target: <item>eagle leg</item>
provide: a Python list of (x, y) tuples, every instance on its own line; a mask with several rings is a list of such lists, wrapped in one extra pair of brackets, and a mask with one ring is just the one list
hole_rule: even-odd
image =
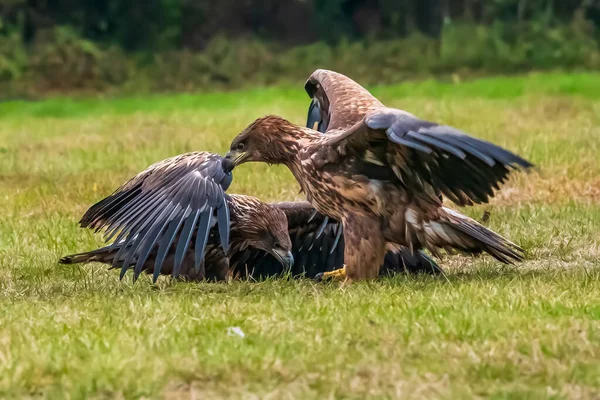
[(342, 219), (345, 243), (344, 252), (344, 258), (346, 271), (346, 280), (349, 281), (372, 279), (378, 278), (380, 268), (383, 263), (386, 251), (386, 241), (383, 234), (379, 217), (368, 213), (363, 213), (356, 212), (345, 214)]
[(338, 269), (331, 271), (320, 273), (316, 275), (314, 279), (317, 281), (332, 280), (345, 280), (347, 279), (346, 272), (346, 267), (344, 264), (343, 268)]

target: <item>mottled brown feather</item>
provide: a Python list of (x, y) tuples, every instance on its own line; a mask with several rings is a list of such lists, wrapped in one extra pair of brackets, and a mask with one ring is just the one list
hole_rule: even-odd
[(336, 72), (322, 69), (318, 69), (309, 77), (305, 85), (305, 89), (311, 97), (315, 97), (319, 100), (324, 117), (327, 121), (327, 131), (349, 128), (358, 122), (370, 111), (383, 106), (384, 105), (368, 91), (360, 85), (346, 76)]

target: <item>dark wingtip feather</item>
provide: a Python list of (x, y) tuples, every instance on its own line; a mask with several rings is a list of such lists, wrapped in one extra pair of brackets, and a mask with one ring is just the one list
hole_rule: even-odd
[(306, 223), (310, 223), (315, 217), (318, 213), (318, 212), (316, 209), (312, 211), (311, 214), (306, 222)]
[(179, 240), (176, 248), (173, 267), (174, 273), (177, 276), (185, 257), (185, 255), (190, 244), (194, 229), (197, 223), (198, 219), (200, 215), (200, 211), (196, 211), (191, 213), (185, 220), (184, 225), (181, 231)]
[(204, 253), (210, 232), (210, 225), (213, 213), (212, 208), (210, 208), (201, 214), (197, 229), (195, 245), (195, 255), (194, 268), (196, 273), (200, 273), (204, 260)]
[(183, 218), (179, 220), (174, 220), (170, 223), (168, 228), (164, 235), (161, 239), (155, 260), (153, 276), (158, 277), (162, 268), (163, 263), (167, 256), (167, 254), (179, 231), (183, 222)]
[[(124, 277), (128, 269), (129, 268), (125, 265), (124, 264), (121, 268), (120, 274), (119, 277), (120, 280), (123, 280)], [(134, 281), (135, 283), (135, 280)]]
[(394, 142), (401, 145), (415, 149), (424, 153), (430, 154), (434, 151), (430, 147), (422, 145), (417, 142), (408, 140), (400, 136), (402, 133), (399, 134), (392, 129), (394, 128), (389, 128), (386, 132), (389, 138)]
[(315, 236), (315, 240), (320, 238), (320, 237), (323, 233), (329, 221), (329, 217), (325, 216), (322, 223), (321, 224), (318, 228), (317, 232)]
[(61, 264), (72, 264), (73, 262), (73, 255), (67, 255), (69, 256), (65, 256), (61, 258), (60, 258), (58, 262)]
[(226, 253), (229, 249), (230, 222), (231, 224), (228, 204), (225, 200), (222, 205), (217, 211), (218, 229), (222, 247)]
[(337, 247), (343, 232), (343, 229), (341, 224), (338, 224), (337, 229), (336, 236), (334, 242), (330, 251), (330, 255), (331, 254), (335, 251)]

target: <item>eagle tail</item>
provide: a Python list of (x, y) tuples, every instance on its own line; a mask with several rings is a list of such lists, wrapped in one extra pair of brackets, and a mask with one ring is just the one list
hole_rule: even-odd
[[(115, 261), (115, 257), (117, 257), (121, 246), (107, 246), (96, 250), (64, 256), (58, 262), (62, 264), (72, 264), (96, 262), (108, 264), (110, 269), (122, 269), (126, 258), (122, 255)], [(192, 250), (188, 250), (187, 256), (184, 260), (179, 278), (187, 280), (202, 280), (206, 277), (204, 273), (194, 273), (193, 266), (188, 259)], [(212, 259), (206, 263), (215, 262), (209, 266), (212, 266), (208, 279), (225, 280), (228, 264), (223, 258), (216, 261)], [(174, 252), (170, 251), (166, 256), (159, 272), (163, 275), (168, 275), (172, 274), (174, 262)], [(142, 267), (142, 271), (148, 274), (152, 274), (155, 263), (155, 254), (150, 254)], [(137, 253), (129, 261), (127, 270), (136, 263), (138, 258)]]
[(476, 221), (453, 210), (443, 207), (439, 220), (424, 222), (417, 231), (422, 243), (436, 255), (438, 248), (443, 248), (449, 251), (456, 250), (471, 254), (478, 254), (482, 252), (486, 252), (499, 261), (510, 265), (523, 260), (524, 250), (505, 238), (485, 227)]
[(380, 270), (380, 275), (386, 275), (401, 272), (405, 272), (413, 274), (430, 274), (432, 275), (443, 274), (443, 270), (439, 267), (435, 261), (422, 251), (411, 252), (407, 247), (402, 247), (398, 249), (387, 251), (382, 267)]
[(80, 263), (99, 262), (103, 263), (112, 264), (115, 255), (119, 249), (118, 248), (110, 250), (110, 245), (99, 249), (87, 252), (64, 256), (59, 261), (59, 263), (64, 264), (75, 264)]

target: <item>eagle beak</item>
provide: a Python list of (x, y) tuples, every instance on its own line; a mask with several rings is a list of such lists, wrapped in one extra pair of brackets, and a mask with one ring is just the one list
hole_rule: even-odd
[(225, 172), (230, 172), (246, 157), (246, 152), (241, 152), (233, 150), (228, 152), (222, 162), (222, 166)]
[[(307, 127), (314, 130), (320, 130), (321, 121), (321, 117), (320, 108), (318, 100), (313, 99), (310, 105), (308, 113), (307, 122)], [(315, 124), (319, 124), (316, 126), (315, 128)]]
[(283, 265), (285, 271), (291, 271), (293, 267), (294, 263), (294, 258), (290, 250), (286, 253), (285, 254), (284, 250), (278, 249), (273, 249), (269, 252)]

